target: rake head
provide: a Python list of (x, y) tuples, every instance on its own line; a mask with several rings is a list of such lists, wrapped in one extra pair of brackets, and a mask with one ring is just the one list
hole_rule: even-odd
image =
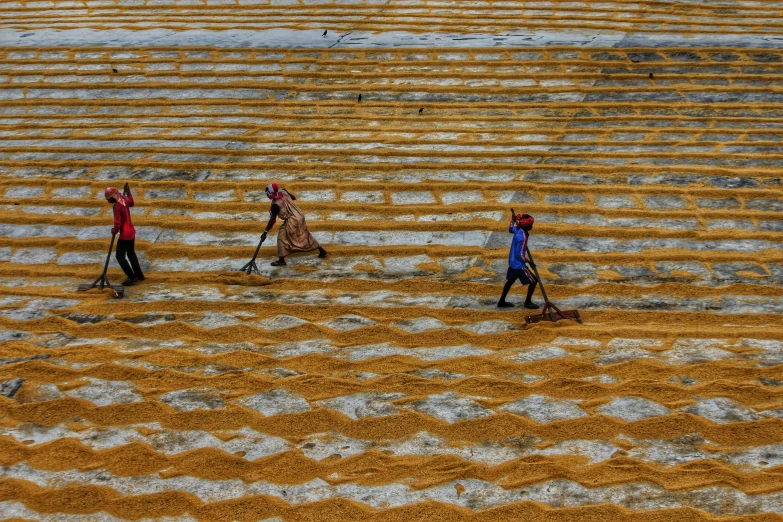
[(121, 285), (112, 285), (109, 280), (105, 272), (101, 276), (92, 283), (82, 284), (78, 286), (78, 291), (87, 291), (96, 288), (102, 289), (109, 288), (114, 291), (116, 297), (121, 299), (124, 295), (125, 287)]
[(546, 301), (541, 313), (525, 316), (526, 324), (532, 324), (544, 321), (557, 322), (557, 321), (567, 319), (574, 320), (581, 324), (582, 322), (578, 310), (570, 310), (562, 311), (550, 302)]
[(78, 286), (78, 291), (86, 291), (90, 290), (94, 288), (98, 288), (102, 289), (105, 288), (109, 288), (114, 291), (116, 297), (121, 299), (124, 295), (125, 288), (120, 285), (112, 285), (101, 287), (100, 285), (82, 284)]
[(241, 268), (237, 271), (241, 271), (248, 275), (254, 274), (259, 275), (260, 275), (260, 273), (256, 264), (254, 260), (251, 260), (251, 261), (247, 263)]

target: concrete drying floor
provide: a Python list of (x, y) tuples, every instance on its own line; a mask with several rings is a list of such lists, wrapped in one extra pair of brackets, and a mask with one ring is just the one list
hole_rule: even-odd
[[(3, 519), (60, 521), (117, 520), (655, 520), (776, 520), (783, 512), (783, 227), (782, 223), (783, 55), (780, 42), (780, 6), (762, 1), (716, 6), (679, 3), (527, 4), (526, 26), (518, 27), (503, 5), (386, 5), (369, 18), (370, 5), (130, 4), (85, 1), (0, 3), (0, 472), (0, 513)], [(551, 298), (563, 308), (579, 308), (586, 323), (524, 325), (525, 310), (495, 308), (506, 268), (508, 207), (537, 216), (531, 246)], [(127, 182), (134, 190), (138, 250), (148, 278), (117, 301), (106, 292), (76, 293), (77, 285), (97, 278), (108, 246), (111, 212), (102, 189)], [(273, 268), (275, 233), (261, 250), (258, 277), (234, 272), (250, 258), (269, 211), (263, 188), (273, 180), (296, 194), (312, 231), (331, 256), (293, 256), (286, 268)], [(114, 261), (109, 276), (123, 279)]]

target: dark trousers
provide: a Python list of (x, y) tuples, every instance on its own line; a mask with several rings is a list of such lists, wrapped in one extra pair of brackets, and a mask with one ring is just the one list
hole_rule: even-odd
[(532, 297), (538, 282), (534, 275), (526, 268), (520, 269), (514, 269), (510, 266), (507, 271), (506, 280), (500, 300), (500, 302), (504, 302), (507, 295), (514, 283), (518, 280), (524, 285), (528, 285), (528, 288), (526, 302), (531, 302)]
[(135, 239), (125, 240), (118, 238), (116, 250), (116, 258), (121, 268), (129, 279), (136, 279), (144, 277), (137, 258), (134, 247), (135, 243)]

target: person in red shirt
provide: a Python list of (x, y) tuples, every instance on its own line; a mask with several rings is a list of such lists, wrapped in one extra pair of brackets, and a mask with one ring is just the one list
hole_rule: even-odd
[(127, 278), (122, 284), (127, 287), (145, 279), (135, 252), (135, 236), (136, 232), (130, 217), (130, 207), (134, 207), (134, 200), (127, 182), (124, 187), (124, 194), (120, 193), (116, 188), (110, 187), (105, 190), (104, 195), (108, 202), (113, 205), (114, 226), (111, 230), (112, 235), (119, 233), (119, 237), (117, 241), (116, 258)]

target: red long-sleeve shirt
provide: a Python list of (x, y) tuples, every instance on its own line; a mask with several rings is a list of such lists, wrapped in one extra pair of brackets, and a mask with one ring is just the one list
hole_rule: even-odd
[(133, 197), (129, 189), (126, 195), (121, 196), (126, 204), (124, 205), (117, 201), (113, 206), (114, 226), (112, 230), (112, 234), (120, 233), (119, 239), (126, 240), (134, 239), (136, 232), (131, 220), (130, 211), (130, 207), (134, 207), (134, 202)]

